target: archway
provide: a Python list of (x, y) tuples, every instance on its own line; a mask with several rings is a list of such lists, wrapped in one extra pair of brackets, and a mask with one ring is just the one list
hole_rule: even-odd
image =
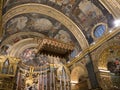
[(120, 46), (118, 42), (120, 42), (116, 40), (112, 41), (106, 42), (110, 44), (108, 45), (109, 44), (104, 45), (100, 48), (99, 48), (98, 52), (101, 48), (103, 49), (99, 52), (96, 53), (99, 55), (97, 59), (98, 59), (97, 63), (98, 62), (97, 66), (98, 64), (99, 75), (100, 73), (100, 79), (101, 87), (106, 90), (107, 89), (111, 90), (115, 89), (113, 90), (118, 90), (119, 87), (120, 89), (119, 85), (120, 87), (119, 82), (120, 84), (119, 80), (120, 82), (119, 77), (120, 79), (120, 69), (119, 65), (120, 67), (119, 61), (120, 63)]
[(87, 72), (84, 66), (80, 65), (75, 67), (74, 67), (71, 73), (71, 90), (87, 90), (88, 89), (87, 76)]

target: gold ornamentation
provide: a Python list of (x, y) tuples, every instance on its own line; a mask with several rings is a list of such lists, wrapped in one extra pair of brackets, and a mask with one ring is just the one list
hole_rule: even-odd
[[(1, 65), (0, 69), (1, 67), (0, 72), (0, 76), (4, 77), (9, 76), (7, 77), (11, 76), (14, 77), (16, 73), (17, 68), (17, 64), (20, 60), (16, 58), (8, 56), (0, 56), (0, 67)], [(11, 74), (11, 70), (12, 68), (12, 72)], [(7, 67), (8, 65), (8, 68), (6, 68)], [(5, 69), (4, 68), (5, 66)], [(7, 69), (8, 69), (8, 70), (7, 71)]]
[[(55, 39), (48, 38), (45, 38), (41, 40), (40, 38), (41, 41), (37, 44), (39, 44), (37, 49), (38, 51), (36, 53), (44, 51), (54, 53), (55, 54), (64, 55), (68, 54), (74, 50), (74, 45), (71, 43), (66, 43), (59, 41)], [(39, 39), (38, 38), (38, 40), (39, 40)]]
[[(69, 67), (75, 63), (76, 62), (80, 60), (86, 55), (96, 49), (104, 43), (108, 41), (109, 39), (113, 37), (118, 33), (120, 32), (120, 29), (119, 28), (115, 28), (113, 31), (113, 32), (110, 33), (101, 38), (98, 42), (97, 40), (96, 43), (92, 45), (88, 48), (84, 50), (80, 53), (78, 57), (74, 58), (71, 62), (67, 64), (67, 67)], [(94, 56), (99, 56), (97, 54), (101, 53), (99, 52)], [(118, 40), (118, 42), (119, 42), (119, 41)]]
[[(100, 57), (98, 63), (98, 67), (99, 69), (103, 69), (107, 70), (107, 64), (109, 60), (109, 59), (113, 59), (114, 62), (114, 59), (118, 57), (119, 55), (120, 57), (120, 52), (117, 50), (120, 50), (120, 46), (116, 46), (118, 45), (114, 46), (110, 46), (107, 48), (102, 52), (101, 51), (101, 55), (98, 57)], [(114, 53), (113, 52), (111, 56), (110, 48), (111, 49), (113, 49)]]

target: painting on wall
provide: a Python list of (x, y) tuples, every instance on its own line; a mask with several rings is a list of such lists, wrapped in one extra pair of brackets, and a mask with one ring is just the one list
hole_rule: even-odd
[(35, 53), (34, 48), (27, 48), (29, 49), (25, 49), (23, 52), (22, 54), (21, 52), (21, 58), (23, 59), (20, 59), (24, 61), (22, 62), (29, 62), (34, 59), (35, 55)]
[(94, 40), (97, 40), (93, 38), (95, 37), (92, 37), (92, 34), (94, 26), (98, 24), (99, 23), (105, 23), (107, 26), (107, 19), (103, 14), (101, 10), (90, 0), (82, 0), (79, 4), (75, 9), (73, 12), (73, 14), (76, 19), (74, 21), (78, 23), (80, 26), (80, 27), (86, 35), (87, 38), (89, 43), (91, 44)]
[(21, 51), (20, 57), (23, 63), (30, 66), (39, 66), (44, 65), (49, 63), (48, 59), (49, 58), (45, 55), (36, 54), (35, 51), (36, 51), (35, 48), (29, 48), (25, 49), (22, 53)]
[(77, 11), (73, 14), (77, 15), (78, 19), (79, 19), (81, 24), (82, 24), (83, 28), (85, 28), (85, 30), (89, 30), (90, 29), (96, 24), (100, 22), (105, 22), (105, 18), (102, 13), (100, 9), (95, 6), (91, 1), (87, 0), (82, 0), (79, 4), (77, 8), (76, 7)]
[[(5, 29), (6, 29), (6, 34), (8, 34), (8, 35), (23, 31), (23, 32), (26, 31), (31, 31), (36, 32), (34, 31), (45, 33), (43, 34), (48, 34), (46, 33), (51, 32), (48, 30), (55, 31), (55, 29), (59, 27), (60, 26), (56, 26), (56, 25), (58, 22), (49, 17), (49, 19), (47, 16), (39, 14), (33, 13), (29, 14), (26, 14), (17, 16), (13, 18), (9, 21), (8, 22)], [(53, 28), (54, 30), (52, 30)]]

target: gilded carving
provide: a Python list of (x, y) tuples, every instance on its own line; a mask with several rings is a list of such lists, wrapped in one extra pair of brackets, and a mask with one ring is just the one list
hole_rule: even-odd
[(20, 60), (16, 58), (8, 56), (0, 56), (0, 69), (1, 67), (0, 71), (0, 75), (1, 77), (10, 76), (14, 77), (16, 73), (17, 67), (17, 65)]

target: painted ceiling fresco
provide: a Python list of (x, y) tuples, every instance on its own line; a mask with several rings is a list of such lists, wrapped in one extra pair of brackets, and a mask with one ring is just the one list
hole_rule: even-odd
[(78, 17), (79, 20), (82, 25), (83, 28), (85, 28), (85, 31), (91, 30), (94, 25), (98, 23), (103, 22), (105, 23), (106, 22), (106, 18), (105, 17), (99, 9), (100, 8), (98, 8), (92, 3), (90, 2), (92, 1), (83, 0), (78, 6), (76, 9), (76, 12), (73, 14), (77, 15), (75, 16)]
[(39, 14), (33, 13), (29, 14), (26, 14), (18, 16), (10, 20), (7, 24), (5, 29), (6, 31), (5, 35), (8, 36), (12, 34), (14, 34), (20, 32), (27, 32), (31, 31), (32, 32), (37, 32), (43, 34), (47, 37), (53, 38), (55, 39), (59, 39), (59, 40), (64, 42), (67, 43), (73, 41), (77, 42), (76, 41), (74, 37), (65, 26), (64, 26), (59, 22), (52, 18), (48, 17), (44, 15), (44, 16)]
[(35, 48), (28, 48), (24, 50), (20, 55), (20, 57), (23, 63), (30, 66), (39, 66), (47, 64), (51, 61), (48, 60), (48, 57), (45, 55), (37, 55), (37, 57), (34, 51)]
[(81, 49), (77, 41), (70, 31), (63, 25), (59, 22), (52, 18), (41, 14), (34, 13), (31, 13), (27, 14), (23, 14), (15, 17), (8, 21), (5, 27), (5, 33), (6, 37), (19, 33), (24, 33), (31, 32), (36, 33), (34, 32), (41, 34), (41, 35), (32, 34), (28, 35), (20, 34), (22, 35), (17, 35), (12, 38), (12, 40), (8, 40), (8, 45), (5, 45), (3, 44), (1, 51), (2, 54), (7, 54), (7, 52), (9, 52), (8, 48), (9, 48), (14, 44), (18, 42), (23, 39), (29, 38), (40, 37), (42, 36), (56, 39), (57, 40), (61, 41), (65, 43), (73, 43), (75, 44), (75, 48), (73, 52), (70, 54), (69, 58), (71, 58), (71, 59), (75, 57), (81, 50)]
[[(102, 23), (106, 24), (108, 27), (108, 22), (107, 16), (105, 16), (100, 8), (91, 0), (4, 0), (3, 10), (3, 14), (13, 7), (19, 5), (24, 4), (30, 2), (34, 3), (38, 3), (50, 6), (56, 9), (64, 14), (74, 22), (78, 26), (85, 36), (88, 41), (89, 45), (90, 44), (96, 40), (92, 35), (93, 31), (94, 33), (93, 29), (97, 24)], [(5, 32), (4, 37), (4, 39), (11, 36), (12, 35), (22, 32), (35, 32), (40, 34), (43, 36), (56, 39), (66, 43), (74, 43), (75, 47), (74, 51), (73, 51), (69, 57), (70, 58), (72, 59), (73, 58), (79, 54), (81, 50), (81, 48), (74, 36), (66, 27), (56, 20), (48, 16), (40, 14), (34, 13), (25, 13), (27, 14), (22, 14), (14, 17), (10, 20), (7, 23), (4, 28)], [(15, 43), (19, 42), (20, 40), (32, 37), (32, 38), (37, 37), (39, 37), (39, 35), (36, 36), (35, 34), (33, 35), (25, 35), (24, 34), (16, 36), (10, 40), (8, 40), (8, 45), (3, 45), (0, 47), (4, 49), (0, 49), (2, 54), (8, 54), (6, 53), (10, 51), (7, 49)]]
[[(83, 32), (85, 35), (89, 43), (92, 43), (94, 41), (94, 37), (90, 34), (93, 32), (93, 27), (97, 24), (101, 23), (105, 23), (107, 26), (109, 22), (107, 18), (109, 18), (109, 16), (105, 16), (100, 8), (97, 8), (100, 6), (94, 5), (96, 4), (91, 1), (93, 0), (6, 0), (4, 3), (4, 12), (8, 10), (13, 6), (29, 2), (38, 3), (44, 4), (52, 7), (58, 10), (63, 13), (75, 22)], [(35, 18), (32, 22), (29, 19), (30, 23), (35, 23), (34, 24), (34, 26), (27, 26), (30, 28), (40, 29), (42, 31), (43, 27), (45, 29), (49, 29), (53, 26), (52, 25), (51, 21), (44, 19), (46, 18), (42, 18), (40, 19), (35, 22)], [(20, 29), (24, 28), (24, 26), (25, 26), (28, 19), (28, 17), (24, 16), (23, 17), (22, 15), (21, 20), (23, 19), (23, 24), (22, 26), (18, 26), (21, 21), (18, 21), (17, 28)], [(46, 27), (43, 26), (45, 25), (39, 25), (38, 27), (38, 21), (39, 23), (44, 22), (50, 24)], [(59, 23), (55, 25), (58, 26), (55, 28), (58, 28), (60, 24)], [(11, 21), (11, 23), (15, 22), (17, 19), (16, 17), (16, 20)], [(35, 16), (32, 16), (31, 19), (34, 17), (37, 18), (37, 16), (33, 15)], [(102, 8), (104, 8), (103, 6)]]

